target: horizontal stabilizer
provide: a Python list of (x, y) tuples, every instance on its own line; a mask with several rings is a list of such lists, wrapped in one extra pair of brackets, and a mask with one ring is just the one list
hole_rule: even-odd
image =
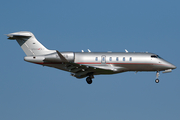
[(10, 38), (7, 39), (11, 39), (24, 38), (28, 38), (32, 36), (33, 35), (29, 32), (18, 32), (14, 33), (11, 33), (6, 35)]

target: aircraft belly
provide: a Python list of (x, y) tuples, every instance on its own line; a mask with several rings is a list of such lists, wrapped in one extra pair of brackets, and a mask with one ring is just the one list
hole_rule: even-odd
[(126, 65), (121, 65), (119, 66), (124, 67), (128, 69), (129, 70), (134, 71), (138, 71), (145, 70), (145, 71), (153, 69), (152, 68), (152, 66), (151, 65), (141, 64), (143, 65), (139, 64), (128, 64)]
[(153, 71), (154, 69), (153, 65), (148, 63), (135, 63), (127, 64), (129, 63), (124, 64), (123, 62), (123, 64), (119, 63), (121, 64), (116, 64), (113, 66), (117, 67), (121, 67), (126, 68), (126, 71)]
[(142, 64), (141, 62), (141, 64), (135, 63), (133, 64), (124, 64), (126, 65), (123, 64), (117, 65), (121, 67), (127, 68), (128, 71), (155, 71), (160, 70), (158, 71), (165, 70), (165, 67), (163, 65), (159, 64), (158, 65), (156, 64), (150, 63), (146, 63)]

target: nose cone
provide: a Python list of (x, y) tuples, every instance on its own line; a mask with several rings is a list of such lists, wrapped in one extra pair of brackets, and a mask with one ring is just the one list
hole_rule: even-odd
[(177, 67), (175, 65), (171, 64), (171, 69), (176, 69)]
[(175, 69), (178, 68), (174, 65), (170, 63), (167, 64), (169, 70), (170, 69)]
[(167, 70), (168, 69), (176, 69), (177, 67), (169, 62), (165, 60), (161, 59), (163, 61), (161, 61), (163, 65), (163, 69)]

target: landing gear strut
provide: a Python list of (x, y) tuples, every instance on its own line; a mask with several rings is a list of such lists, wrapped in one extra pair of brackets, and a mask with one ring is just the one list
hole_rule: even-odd
[(156, 74), (156, 78), (155, 82), (158, 83), (159, 83), (159, 78), (158, 80), (159, 75), (159, 71), (158, 70)]

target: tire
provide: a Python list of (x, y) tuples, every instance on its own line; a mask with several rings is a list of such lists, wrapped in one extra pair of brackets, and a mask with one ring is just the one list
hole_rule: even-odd
[(159, 83), (159, 79), (156, 79), (155, 82), (158, 83)]
[(90, 84), (92, 83), (92, 79), (89, 77), (87, 77), (86, 80), (87, 83)]

